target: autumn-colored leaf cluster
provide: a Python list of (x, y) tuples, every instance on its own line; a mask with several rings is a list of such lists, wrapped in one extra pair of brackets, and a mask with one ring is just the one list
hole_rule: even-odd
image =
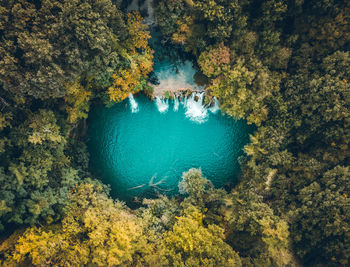
[(128, 13), (128, 27), (129, 37), (124, 48), (124, 56), (130, 64), (127, 68), (123, 67), (117, 70), (112, 76), (112, 85), (108, 88), (107, 92), (111, 101), (121, 101), (127, 97), (130, 92), (135, 92), (140, 90), (140, 83), (141, 79), (146, 77), (149, 72), (153, 70), (153, 52), (148, 45), (148, 40), (151, 36), (147, 30), (147, 25), (143, 24), (142, 18), (138, 12)]

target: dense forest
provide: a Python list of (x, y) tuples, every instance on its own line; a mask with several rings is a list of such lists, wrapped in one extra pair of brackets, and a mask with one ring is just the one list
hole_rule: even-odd
[(153, 0), (156, 21), (165, 41), (180, 45), (194, 57), (208, 81), (207, 94), (218, 97), (223, 112), (237, 119), (243, 118), (258, 127), (244, 148), (245, 154), (240, 160), (242, 171), (239, 183), (231, 190), (214, 188), (197, 168), (184, 173), (179, 184), (180, 196), (172, 197), (161, 195), (157, 198), (141, 200), (135, 208), (109, 196), (110, 188), (90, 173), (85, 131), (90, 104), (97, 102), (111, 105), (126, 98), (130, 92), (142, 92), (150, 96), (152, 89), (147, 82), (153, 66), (153, 53), (148, 43), (150, 34), (139, 12), (125, 12), (128, 1), (108, 0), (0, 0), (0, 264), (4, 266), (79, 266), (83, 265), (102, 266), (350, 266), (350, 250), (350, 2), (346, 0)]

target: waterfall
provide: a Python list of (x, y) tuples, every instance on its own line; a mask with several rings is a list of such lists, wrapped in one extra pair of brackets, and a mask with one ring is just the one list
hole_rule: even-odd
[[(220, 110), (219, 106), (219, 102), (217, 98), (213, 97), (214, 102), (213, 106), (209, 108), (203, 103), (205, 92), (193, 92), (188, 98), (184, 97), (181, 101), (179, 101), (179, 95), (175, 94), (174, 97), (174, 104), (173, 111), (176, 112), (178, 111), (180, 106), (180, 102), (185, 110), (185, 114), (188, 119), (197, 123), (203, 123), (207, 121), (209, 116), (209, 111), (214, 114)], [(164, 113), (169, 110), (169, 100), (162, 96), (158, 95), (155, 98), (155, 103), (159, 112)]]
[(159, 112), (162, 113), (167, 112), (169, 107), (168, 99), (164, 99), (164, 98), (160, 96), (156, 96), (156, 105), (158, 109)]
[(202, 123), (206, 121), (208, 118), (208, 111), (204, 106), (203, 104), (204, 92), (198, 93), (195, 92), (191, 94), (191, 96), (184, 102), (184, 106), (186, 110), (185, 114), (187, 118), (188, 118), (193, 121), (198, 123)]
[(178, 111), (179, 105), (179, 100), (177, 95), (175, 93), (174, 98), (174, 111)]
[(139, 111), (137, 102), (135, 100), (132, 93), (129, 93), (129, 100), (131, 108), (132, 113), (137, 113)]
[(220, 110), (219, 106), (219, 102), (217, 98), (215, 96), (213, 97), (214, 101), (214, 105), (210, 108), (209, 109), (211, 112), (215, 114), (216, 113)]
[(184, 107), (188, 106), (187, 105), (187, 97), (185, 95), (183, 103)]

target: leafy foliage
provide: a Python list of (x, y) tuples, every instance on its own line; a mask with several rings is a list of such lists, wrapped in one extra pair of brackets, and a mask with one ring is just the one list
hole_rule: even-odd
[(151, 72), (153, 68), (153, 52), (148, 45), (148, 40), (150, 36), (148, 31), (146, 31), (147, 26), (142, 23), (142, 18), (139, 13), (128, 13), (128, 25), (129, 37), (124, 48), (120, 48), (129, 63), (127, 68), (120, 68), (117, 72), (112, 75), (113, 83), (108, 89), (108, 93), (111, 101), (120, 101), (126, 98), (132, 91), (136, 92), (142, 90), (145, 86), (143, 82), (149, 72)]
[(19, 96), (30, 96), (43, 99), (61, 97), (65, 95), (64, 85), (73, 82), (81, 75), (94, 76), (97, 86), (105, 86), (112, 72), (120, 63), (118, 55), (113, 48), (113, 41), (116, 35), (120, 40), (125, 39), (126, 29), (122, 14), (110, 0), (97, 1), (29, 1), (25, 0), (1, 2), (1, 12), (0, 27), (2, 32), (0, 42), (0, 79), (5, 89)]
[(257, 60), (252, 60), (246, 63), (244, 59), (239, 58), (233, 66), (222, 73), (223, 74), (213, 81), (213, 85), (209, 88), (215, 96), (222, 100), (221, 103), (222, 110), (228, 114), (236, 118), (246, 118), (249, 123), (254, 123), (260, 127), (261, 122), (266, 120), (268, 116), (267, 100), (272, 97), (274, 92), (278, 92), (279, 88), (278, 78), (265, 67)]
[(83, 87), (81, 84), (79, 79), (77, 79), (74, 83), (67, 85), (67, 92), (65, 98), (66, 106), (66, 110), (68, 114), (68, 120), (70, 123), (74, 123), (78, 121), (79, 119), (84, 118), (86, 119), (88, 117), (89, 107), (89, 101), (92, 96), (92, 92), (88, 89)]
[(292, 224), (293, 237), (298, 255), (307, 259), (314, 256), (314, 253), (322, 252), (321, 257), (326, 261), (331, 262), (331, 261), (346, 265), (350, 254), (349, 248), (350, 238), (350, 231), (349, 227), (350, 223), (348, 216), (349, 212), (350, 202), (348, 197), (349, 187), (349, 167), (336, 166), (335, 168), (326, 172), (318, 182), (314, 182), (302, 189), (298, 195), (298, 199), (301, 203), (300, 207), (294, 211)]
[(201, 67), (202, 72), (209, 77), (212, 76), (216, 76), (220, 74), (228, 68), (230, 61), (230, 52), (229, 48), (224, 45), (224, 43), (221, 43), (216, 47), (203, 52), (200, 56), (198, 60), (198, 62)]
[(233, 251), (231, 247), (223, 241), (224, 235), (224, 230), (218, 226), (214, 225), (210, 225), (207, 227), (203, 227), (202, 219), (203, 215), (194, 207), (185, 209), (186, 216), (178, 217), (172, 231), (167, 233), (162, 244), (162, 249), (164, 252), (160, 255), (167, 260), (166, 265), (175, 266), (213, 266), (217, 265), (222, 266), (242, 266), (240, 259), (237, 253)]
[(8, 260), (19, 263), (24, 261), (28, 258), (32, 264), (41, 266), (54, 264), (60, 266), (93, 264), (99, 266), (112, 266), (131, 263), (134, 250), (135, 244), (142, 233), (142, 229), (139, 221), (135, 216), (128, 212), (122, 204), (108, 199), (102, 185), (98, 183), (83, 183), (73, 188), (68, 198), (69, 204), (65, 207), (66, 212), (62, 220), (61, 225), (56, 225), (45, 228), (30, 228), (19, 238), (12, 254)]
[(90, 101), (100, 98), (113, 102), (125, 99), (129, 93), (143, 90), (150, 95), (152, 90), (147, 84), (147, 76), (153, 69), (153, 53), (148, 45), (149, 33), (139, 13), (124, 14), (118, 7), (119, 1), (104, 0), (96, 1), (67, 0), (51, 1), (10, 0), (0, 2), (0, 229), (7, 235), (16, 227), (22, 227), (0, 244), (0, 265), (77, 266), (82, 265), (117, 266), (348, 266), (350, 255), (349, 202), (350, 78), (350, 44), (349, 1), (317, 0), (304, 1), (244, 0), (154, 0), (156, 21), (166, 40), (184, 46), (186, 51), (193, 53), (202, 72), (208, 78), (207, 99), (215, 95), (220, 101), (221, 110), (231, 116), (244, 119), (258, 126), (245, 148), (246, 156), (241, 158), (242, 174), (239, 184), (230, 192), (214, 188), (197, 168), (185, 172), (179, 185), (180, 196), (171, 199), (166, 196), (140, 201), (141, 207), (132, 210), (119, 201), (109, 198), (107, 186), (89, 178), (88, 165), (89, 156), (86, 150), (83, 119), (87, 119)]

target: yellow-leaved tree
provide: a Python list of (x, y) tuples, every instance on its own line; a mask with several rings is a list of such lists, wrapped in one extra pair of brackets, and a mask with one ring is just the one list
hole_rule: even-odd
[(64, 139), (60, 132), (60, 128), (57, 124), (56, 118), (53, 112), (49, 110), (40, 109), (39, 111), (31, 116), (29, 120), (30, 122), (28, 127), (29, 131), (28, 142), (35, 144), (41, 144), (46, 141), (50, 141), (55, 143), (59, 143), (64, 142)]
[(185, 16), (181, 19), (183, 20), (179, 20), (176, 22), (177, 26), (177, 31), (173, 34), (171, 38), (174, 43), (183, 44), (185, 44), (186, 41), (192, 33), (192, 30), (194, 22), (194, 18), (190, 16)]
[(73, 83), (66, 84), (66, 94), (64, 98), (66, 103), (66, 110), (68, 114), (68, 120), (70, 123), (74, 123), (78, 121), (78, 119), (83, 118), (87, 118), (89, 109), (89, 101), (92, 96), (92, 92), (89, 89), (89, 83), (85, 87), (81, 85), (80, 79), (76, 79)]
[(184, 216), (178, 217), (176, 222), (172, 230), (166, 233), (160, 247), (158, 254), (164, 266), (225, 266), (240, 267), (242, 264), (239, 256), (229, 245), (224, 242), (224, 229), (218, 226), (213, 224), (206, 226), (203, 223), (203, 219), (204, 215), (194, 206), (190, 206), (184, 210)]
[(138, 12), (128, 13), (128, 28), (129, 36), (123, 47), (119, 46), (120, 54), (122, 56), (129, 62), (129, 66), (118, 69), (112, 76), (113, 81), (111, 86), (108, 88), (107, 92), (111, 101), (121, 101), (127, 97), (130, 92), (137, 92), (143, 89), (146, 85), (146, 78), (148, 73), (152, 71), (153, 67), (153, 52), (148, 45), (148, 39), (150, 38), (150, 34), (147, 30), (147, 25), (143, 24), (141, 15)]
[(28, 228), (20, 238), (18, 238), (14, 248), (5, 261), (5, 265), (32, 264), (38, 266), (81, 266), (85, 265), (100, 266), (130, 266), (138, 244), (143, 241), (142, 232), (142, 222), (134, 215), (120, 202), (114, 201), (108, 197), (104, 190), (104, 186), (98, 182), (90, 181), (92, 183), (83, 183), (77, 186), (70, 192), (69, 199), (69, 203), (65, 208), (65, 214), (60, 224), (48, 226)]

